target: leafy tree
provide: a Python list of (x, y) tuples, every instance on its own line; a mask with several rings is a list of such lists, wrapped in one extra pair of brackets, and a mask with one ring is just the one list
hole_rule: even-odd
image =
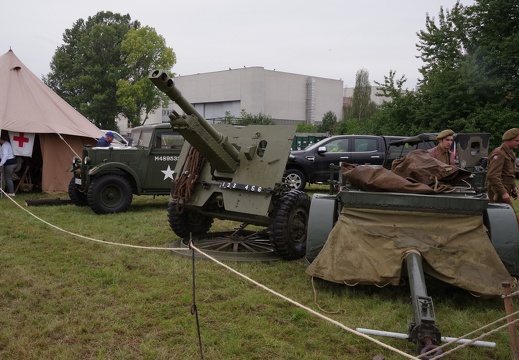
[[(116, 129), (115, 120), (119, 114), (125, 114), (135, 125), (139, 108), (147, 115), (152, 107), (157, 105), (157, 100), (148, 92), (156, 90), (140, 81), (143, 76), (147, 78), (146, 66), (155, 66), (169, 69), (175, 60), (171, 49), (166, 48), (152, 28), (145, 27), (140, 31), (140, 22), (131, 20), (130, 15), (123, 15), (110, 12), (99, 12), (86, 20), (80, 19), (75, 22), (71, 29), (66, 29), (63, 38), (64, 44), (57, 48), (50, 65), (51, 71), (43, 80), (50, 87), (76, 109), (99, 127), (107, 129)], [(134, 105), (130, 104), (132, 97)], [(130, 48), (136, 46), (135, 50)]]
[(402, 88), (407, 80), (404, 75), (397, 79), (395, 70), (391, 70), (388, 76), (384, 76), (384, 84), (376, 82), (377, 88), (377, 96), (381, 96), (391, 98), (391, 101), (385, 102), (381, 105), (379, 110), (371, 119), (370, 124), (373, 134), (386, 135), (411, 135), (422, 131), (416, 122), (417, 112), (416, 96), (414, 92), (410, 92)]
[(353, 94), (352, 102), (351, 107), (348, 112), (347, 118), (356, 119), (360, 121), (365, 121), (369, 119), (373, 114), (376, 110), (376, 104), (371, 101), (371, 85), (369, 79), (369, 73), (366, 69), (362, 69), (356, 72), (356, 82)]
[(429, 131), (439, 131), (446, 128), (451, 128), (458, 132), (478, 131), (492, 133), (491, 146), (496, 146), (500, 141), (501, 134), (511, 127), (516, 127), (519, 116), (519, 56), (519, 28), (516, 23), (519, 18), (519, 8), (516, 0), (476, 0), (476, 5), (465, 7), (458, 3), (450, 10), (444, 11), (441, 7), (438, 19), (426, 16), (426, 28), (418, 33), (419, 41), (417, 48), (424, 63), (420, 71), (423, 78), (415, 92), (404, 92), (402, 88), (405, 78), (395, 81), (394, 72), (390, 72), (384, 84), (379, 84), (379, 90), (383, 95), (392, 97), (392, 102), (384, 104), (381, 112), (375, 116), (375, 128), (385, 132), (390, 129), (392, 133), (401, 134)]
[(333, 134), (335, 133), (335, 128), (337, 124), (337, 118), (336, 114), (331, 111), (327, 111), (323, 116), (322, 123), (319, 127), (319, 131), (328, 133)]
[[(121, 55), (131, 72), (127, 78), (121, 79), (117, 82), (117, 103), (121, 109), (121, 113), (135, 126), (144, 124), (148, 118), (149, 113), (161, 106), (166, 108), (170, 100), (164, 93), (160, 91), (149, 81), (148, 76), (151, 70), (158, 68), (170, 69), (176, 62), (174, 53), (172, 49), (167, 47), (164, 38), (156, 33), (155, 29), (146, 26), (139, 29), (130, 29), (121, 44)], [(144, 118), (141, 122), (141, 114)]]

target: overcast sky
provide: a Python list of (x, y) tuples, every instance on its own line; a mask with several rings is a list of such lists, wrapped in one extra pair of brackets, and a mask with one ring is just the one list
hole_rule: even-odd
[[(6, 2), (0, 14), (0, 56), (11, 49), (38, 78), (50, 71), (50, 63), (57, 47), (63, 44), (62, 35), (80, 18), (86, 19), (100, 11), (128, 14), (143, 25), (152, 27), (165, 38), (168, 47), (173, 49), (177, 57), (177, 63), (173, 68), (174, 73), (186, 75), (261, 65), (266, 69), (343, 80), (345, 87), (354, 87), (356, 71), (364, 68), (368, 71), (371, 84), (384, 81), (390, 70), (395, 70), (398, 78), (404, 74), (408, 80), (404, 87), (413, 88), (417, 81), (421, 65), (415, 45), (419, 41), (415, 33), (425, 28), (426, 13), (437, 18), (441, 5), (445, 9), (451, 9), (457, 0), (365, 0), (361, 1), (341, 0), (264, 0), (258, 1), (240, 0), (101, 0), (68, 1), (58, 0), (20, 0)], [(463, 5), (473, 5), (475, 0), (460, 0)]]

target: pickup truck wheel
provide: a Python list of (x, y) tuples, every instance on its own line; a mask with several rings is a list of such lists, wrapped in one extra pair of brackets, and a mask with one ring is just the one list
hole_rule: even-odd
[(68, 188), (68, 193), (72, 203), (75, 205), (80, 206), (87, 206), (88, 204), (87, 196), (84, 192), (80, 191), (78, 187), (75, 183), (75, 178), (73, 177), (70, 182)]
[(299, 259), (305, 255), (306, 251), (307, 228), (308, 224), (310, 204), (311, 202), (310, 197), (304, 192), (297, 190), (291, 190), (280, 198), (271, 216), (270, 240), (273, 245), (280, 256), (287, 260)]
[(180, 213), (177, 208), (177, 202), (171, 201), (168, 205), (168, 220), (171, 228), (176, 235), (183, 239), (189, 237), (190, 233), (194, 235), (204, 234), (208, 232), (211, 227), (213, 222), (213, 218), (185, 209)]
[(283, 175), (283, 179), (285, 183), (289, 184), (292, 189), (303, 191), (306, 185), (306, 179), (304, 174), (300, 171), (296, 169), (287, 169)]
[(125, 212), (129, 207), (132, 201), (132, 191), (131, 186), (127, 179), (121, 175), (111, 174), (107, 174), (93, 180), (89, 187), (87, 196), (89, 205), (96, 214), (101, 214)]

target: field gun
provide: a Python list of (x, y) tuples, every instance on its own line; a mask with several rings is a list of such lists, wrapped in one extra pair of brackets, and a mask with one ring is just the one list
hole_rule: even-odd
[[(311, 204), (308, 228), (306, 261), (309, 265), (306, 273), (326, 280), (340, 283), (384, 286), (398, 285), (402, 279), (409, 284), (413, 315), (408, 327), (407, 339), (416, 345), (417, 351), (426, 359), (441, 354), (440, 341), (443, 341), (436, 319), (432, 298), (427, 292), (426, 275), (482, 296), (498, 296), (502, 294), (501, 284), (506, 282), (515, 283), (511, 275), (519, 275), (519, 229), (517, 217), (511, 205), (490, 202), (485, 192), (486, 162), (488, 155), (489, 134), (456, 134), (454, 142), (462, 180), (450, 178), (451, 186), (444, 191), (435, 191), (440, 185), (436, 182), (434, 192), (424, 183), (419, 186), (425, 192), (409, 191), (394, 187), (388, 190), (390, 183), (402, 183), (408, 179), (395, 174), (395, 166), (380, 167), (360, 166), (354, 168), (344, 166), (336, 193), (314, 195)], [(397, 166), (407, 159), (414, 158), (424, 160), (415, 162), (416, 168), (426, 168), (427, 150), (419, 150), (417, 145), (423, 141), (434, 141), (437, 134), (422, 134), (391, 143), (386, 158)], [(439, 163), (443, 170), (457, 170), (451, 166)], [(418, 188), (416, 181), (407, 188)]]
[[(158, 89), (164, 93), (182, 109), (182, 115), (173, 110), (170, 115), (170, 123), (174, 130), (181, 134), (186, 140), (177, 163), (168, 209), (169, 226), (182, 240), (192, 236), (207, 249), (228, 249), (235, 252), (269, 252), (268, 247), (272, 246), (275, 252), (284, 259), (296, 259), (304, 256), (306, 249), (306, 235), (310, 198), (302, 191), (293, 190), (282, 181), (284, 170), (295, 132), (295, 126), (279, 125), (260, 125), (238, 126), (226, 124), (210, 124), (183, 96), (171, 78), (162, 70), (153, 70), (148, 77)], [(215, 218), (242, 222), (239, 230), (215, 240), (214, 236), (208, 233)], [(250, 224), (263, 227), (260, 231), (246, 232), (244, 228)]]

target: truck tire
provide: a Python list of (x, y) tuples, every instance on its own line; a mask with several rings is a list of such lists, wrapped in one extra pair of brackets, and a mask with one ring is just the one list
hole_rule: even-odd
[(291, 190), (281, 197), (278, 201), (271, 215), (270, 236), (270, 241), (278, 253), (283, 259), (288, 260), (298, 259), (304, 256), (306, 252), (307, 229), (311, 199), (305, 192), (297, 190)]
[(132, 192), (131, 185), (125, 177), (115, 174), (106, 174), (94, 179), (89, 186), (87, 198), (89, 205), (94, 212), (98, 214), (103, 214), (125, 212), (129, 207), (132, 201)]
[(78, 187), (75, 183), (75, 178), (73, 177), (70, 182), (68, 188), (68, 194), (72, 203), (77, 206), (87, 206), (88, 204), (87, 195), (79, 190)]
[(178, 212), (176, 202), (171, 201), (168, 205), (168, 218), (169, 224), (174, 233), (182, 239), (189, 237), (190, 234), (195, 235), (204, 234), (208, 232), (211, 227), (213, 222), (213, 218), (186, 209), (181, 213)]
[(284, 182), (289, 184), (292, 189), (303, 191), (305, 189), (306, 183), (306, 178), (304, 174), (299, 170), (295, 169), (289, 169), (284, 172), (283, 179)]

